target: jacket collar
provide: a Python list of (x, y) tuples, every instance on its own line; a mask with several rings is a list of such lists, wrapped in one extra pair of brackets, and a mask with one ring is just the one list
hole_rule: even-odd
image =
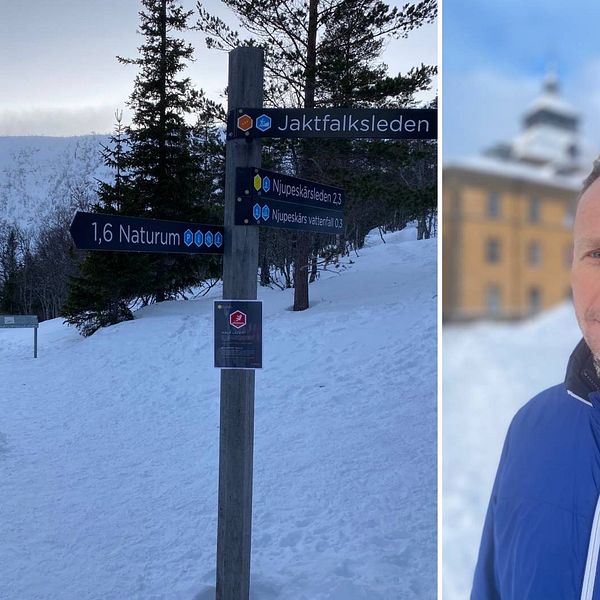
[(570, 394), (582, 400), (587, 401), (590, 394), (594, 392), (600, 392), (600, 382), (594, 365), (593, 356), (589, 348), (583, 338), (578, 344), (571, 355), (568, 363), (565, 382), (566, 387)]

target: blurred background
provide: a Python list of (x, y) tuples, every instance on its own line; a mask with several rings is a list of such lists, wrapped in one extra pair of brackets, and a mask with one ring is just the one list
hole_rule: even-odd
[(580, 0), (566, 4), (553, 1), (504, 1), (445, 0), (443, 19), (443, 413), (443, 600), (465, 600), (469, 595), (484, 517), (504, 437), (512, 416), (532, 395), (563, 380), (568, 357), (580, 337), (570, 299), (571, 230), (578, 191), (600, 149), (600, 47), (596, 37), (600, 7)]

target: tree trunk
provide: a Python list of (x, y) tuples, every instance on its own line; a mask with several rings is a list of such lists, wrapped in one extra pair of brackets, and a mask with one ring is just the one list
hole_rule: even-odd
[[(305, 93), (304, 102), (305, 108), (314, 108), (315, 104), (316, 72), (316, 47), (318, 20), (318, 0), (309, 0), (309, 16), (307, 40), (307, 53), (305, 79)], [(307, 232), (298, 233), (296, 247), (294, 277), (294, 311), (306, 310), (309, 306), (308, 282), (309, 242)], [(311, 151), (314, 147), (308, 143), (304, 145), (302, 159), (302, 176), (307, 177), (310, 163), (309, 147)]]
[(271, 282), (269, 267), (269, 262), (265, 253), (262, 258), (260, 269), (260, 285), (264, 287), (264, 286), (268, 286)]
[(309, 282), (310, 283), (314, 282), (317, 278), (318, 266), (317, 254), (315, 253), (314, 252), (311, 258), (311, 266)]
[(296, 256), (294, 264), (294, 303), (293, 310), (296, 311), (306, 310), (309, 306), (308, 277), (309, 241), (307, 232), (301, 232), (297, 234), (296, 251)]

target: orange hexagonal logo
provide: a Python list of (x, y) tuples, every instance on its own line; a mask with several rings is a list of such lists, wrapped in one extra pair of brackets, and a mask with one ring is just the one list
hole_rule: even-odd
[(253, 125), (253, 121), (251, 117), (248, 115), (244, 114), (238, 118), (237, 123), (239, 129), (245, 132), (249, 130)]

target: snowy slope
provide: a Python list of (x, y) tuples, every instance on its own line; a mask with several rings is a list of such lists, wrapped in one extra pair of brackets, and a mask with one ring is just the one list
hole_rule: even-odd
[(527, 322), (512, 324), (481, 323), (467, 326), (445, 326), (443, 333), (443, 466), (443, 600), (465, 600), (469, 595), (485, 514), (504, 439), (509, 423), (518, 409), (541, 390), (563, 381), (569, 356), (581, 336), (575, 318), (572, 305), (568, 303)]
[(91, 197), (97, 185), (96, 178), (107, 182), (112, 176), (110, 170), (104, 166), (100, 152), (102, 144), (108, 144), (109, 136), (91, 135), (75, 137), (0, 137), (0, 222), (5, 221), (18, 224), (25, 229), (36, 230), (44, 220), (55, 208), (65, 206), (71, 207), (75, 205), (76, 198), (84, 193)]
[[(218, 450), (219, 372), (212, 367), (212, 298), (153, 305), (137, 312), (135, 320), (102, 330), (86, 340), (54, 319), (39, 326), (39, 359), (33, 359), (31, 330), (0, 330), (0, 598), (4, 600), (214, 599)], [(264, 304), (264, 367), (256, 376), (255, 467), (251, 597), (255, 600), (428, 600), (436, 596), (436, 240), (416, 241), (412, 230), (388, 235), (384, 245), (374, 235), (342, 274), (326, 273), (311, 288), (312, 309), (297, 314), (290, 310), (291, 291), (259, 290)]]

